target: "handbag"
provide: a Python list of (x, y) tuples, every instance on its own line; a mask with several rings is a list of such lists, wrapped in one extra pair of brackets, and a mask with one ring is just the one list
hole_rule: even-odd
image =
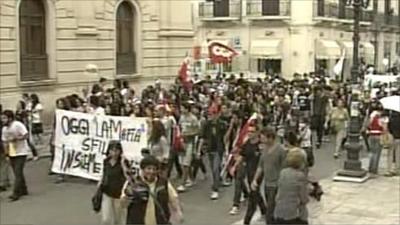
[(175, 126), (174, 128), (172, 144), (173, 150), (175, 150), (177, 152), (184, 152), (185, 148), (184, 145), (184, 141), (182, 136), (181, 133), (179, 126)]
[(100, 186), (95, 193), (95, 194), (92, 198), (92, 200), (91, 198), (93, 210), (97, 213), (99, 213), (101, 209), (102, 201), (102, 197), (103, 193), (101, 189), (101, 186)]
[[(104, 178), (105, 170), (103, 167), (103, 173), (101, 181), (101, 183), (98, 187), (94, 195), (91, 200), (92, 204), (92, 206), (93, 210), (97, 213), (99, 213), (101, 209), (103, 193), (103, 186), (105, 182), (109, 182)], [(105, 162), (107, 160), (104, 160), (104, 164)]]

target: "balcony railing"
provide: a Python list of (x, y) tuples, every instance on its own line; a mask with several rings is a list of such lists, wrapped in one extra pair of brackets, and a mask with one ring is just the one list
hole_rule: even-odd
[(268, 19), (269, 18), (290, 17), (290, 0), (248, 0), (247, 5), (247, 16), (250, 18), (264, 18)]
[(377, 15), (377, 23), (381, 25), (392, 26), (392, 27), (396, 27), (400, 29), (400, 16), (396, 15), (389, 15), (381, 13)]
[[(339, 6), (338, 4), (334, 3), (325, 3), (325, 1), (320, 1), (316, 0), (314, 3), (314, 17), (317, 17), (323, 19), (334, 20), (338, 19), (339, 20), (346, 20), (350, 22), (354, 21), (354, 12), (353, 8), (349, 7)], [(373, 20), (373, 11), (363, 10), (361, 12), (361, 22), (372, 22)]]
[(228, 0), (220, 0), (222, 1), (208, 2), (203, 2), (199, 4), (199, 17), (203, 20), (236, 20), (240, 19), (241, 15), (241, 4), (238, 2), (233, 3)]

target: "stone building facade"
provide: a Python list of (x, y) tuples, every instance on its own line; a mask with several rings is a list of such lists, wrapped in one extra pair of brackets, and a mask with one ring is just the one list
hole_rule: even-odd
[[(202, 48), (203, 58), (207, 53), (207, 41), (218, 41), (226, 44), (240, 52), (242, 56), (235, 58), (230, 65), (223, 65), (224, 71), (248, 71), (252, 73), (263, 73), (267, 69), (291, 79), (294, 73), (308, 73), (324, 67), (327, 73), (332, 73), (333, 67), (345, 50), (344, 78), (349, 77), (352, 63), (353, 45), (352, 41), (353, 31), (353, 7), (346, 4), (347, 0), (220, 0), (218, 1), (203, 1), (197, 4), (196, 12), (197, 16), (196, 25), (198, 29), (195, 43)], [(370, 0), (369, 7), (362, 11), (360, 42), (360, 56), (367, 63), (377, 65), (378, 69), (384, 70), (385, 66), (381, 63), (384, 57), (390, 60), (390, 66), (396, 65), (400, 66), (400, 21), (399, 17), (400, 5), (398, 0)], [(199, 66), (210, 70), (215, 69), (206, 62), (200, 62)]]
[(22, 93), (37, 93), (44, 104), (46, 114), (51, 113), (56, 98), (73, 93), (81, 93), (82, 89), (95, 82), (101, 77), (112, 79), (117, 78), (129, 80), (134, 88), (138, 90), (158, 79), (169, 81), (176, 76), (180, 65), (187, 52), (192, 49), (194, 33), (192, 15), (192, 6), (191, 1), (169, 0), (38, 0), (5, 0), (0, 2), (0, 101), (4, 108), (14, 108)]

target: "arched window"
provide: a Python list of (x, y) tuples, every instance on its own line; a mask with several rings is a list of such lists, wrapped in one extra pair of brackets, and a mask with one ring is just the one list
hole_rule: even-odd
[(46, 48), (46, 19), (44, 6), (42, 0), (22, 0), (19, 9), (19, 20), (20, 64), (20, 76), (21, 81), (35, 81), (48, 79), (48, 60)]
[(134, 18), (134, 11), (132, 6), (129, 2), (125, 1), (119, 5), (117, 12), (116, 26), (117, 54), (117, 74), (132, 74), (136, 72), (136, 54), (134, 50), (134, 34), (133, 32), (135, 24)]

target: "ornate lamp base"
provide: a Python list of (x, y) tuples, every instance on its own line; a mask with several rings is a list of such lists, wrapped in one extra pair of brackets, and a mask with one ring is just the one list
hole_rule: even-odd
[(334, 176), (333, 181), (353, 182), (356, 183), (362, 183), (368, 180), (369, 176), (367, 172), (368, 171), (362, 170), (358, 171), (350, 170), (341, 170), (337, 172), (335, 178)]

